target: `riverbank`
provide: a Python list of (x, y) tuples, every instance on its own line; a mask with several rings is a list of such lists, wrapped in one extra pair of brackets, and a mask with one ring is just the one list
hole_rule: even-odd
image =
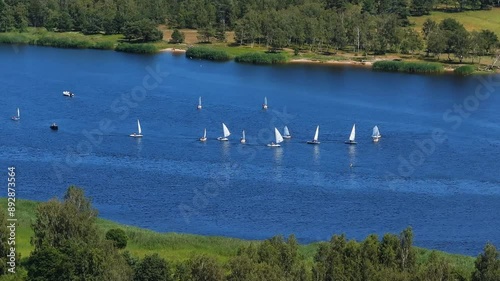
[[(234, 238), (174, 233), (160, 233), (136, 227), (121, 224), (105, 219), (99, 218), (97, 221), (97, 226), (103, 234), (110, 229), (117, 228), (121, 228), (126, 232), (128, 239), (127, 250), (134, 256), (141, 257), (155, 253), (168, 260), (174, 262), (186, 261), (194, 254), (205, 254), (213, 257), (221, 262), (225, 262), (236, 255), (239, 248), (248, 246), (253, 243), (260, 243), (260, 241), (253, 241)], [(30, 240), (33, 235), (31, 224), (35, 219), (35, 215), (36, 209), (40, 202), (28, 200), (18, 199), (16, 202), (16, 216), (18, 223), (16, 230), (16, 244), (18, 252), (23, 258), (28, 257), (33, 249)], [(455, 268), (469, 275), (474, 269), (474, 257), (447, 253), (439, 251), (435, 252), (447, 260)], [(315, 254), (319, 246), (319, 243), (299, 244), (299, 251), (305, 260), (312, 262)], [(423, 263), (427, 261), (432, 251), (432, 250), (417, 247), (417, 263)], [(6, 206), (7, 202), (6, 198), (0, 198), (0, 204)]]
[[(264, 46), (230, 46), (226, 43), (202, 44), (172, 44), (165, 41), (150, 43), (138, 43), (130, 44), (125, 42), (122, 35), (106, 35), (100, 34), (86, 35), (76, 32), (50, 32), (44, 29), (29, 28), (28, 32), (20, 33), (16, 32), (0, 33), (0, 43), (16, 45), (26, 45), (47, 46), (61, 48), (99, 49), (144, 54), (150, 54), (168, 52), (181, 54), (187, 52), (188, 47), (201, 47), (220, 53), (224, 52), (227, 59), (234, 59), (238, 62), (260, 64), (267, 64), (284, 63), (297, 64), (301, 63), (351, 66), (372, 68), (375, 62), (384, 60), (391, 61), (402, 61), (426, 64), (430, 62), (442, 64), (444, 71), (449, 73), (462, 66), (469, 65), (475, 68), (474, 74), (500, 73), (500, 66), (490, 72), (485, 70), (492, 58), (482, 58), (483, 64), (461, 64), (416, 56), (398, 54), (374, 55), (365, 54), (361, 55), (345, 52), (330, 54), (319, 54), (305, 50), (299, 50), (285, 49), (278, 53), (286, 58), (277, 59), (267, 59), (265, 54), (267, 50)], [(246, 59), (237, 59), (239, 57)]]

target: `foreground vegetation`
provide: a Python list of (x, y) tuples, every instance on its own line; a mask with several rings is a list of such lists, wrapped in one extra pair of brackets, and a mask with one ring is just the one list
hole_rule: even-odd
[[(247, 241), (229, 238), (176, 234), (162, 234), (121, 225), (96, 218), (97, 212), (79, 188), (69, 187), (62, 201), (57, 200), (41, 203), (20, 200), (16, 204), (18, 222), (16, 247), (22, 262), (17, 265), (15, 276), (6, 272), (6, 267), (0, 267), (1, 280), (35, 280), (39, 281), (78, 280), (184, 280), (188, 281), (207, 280), (400, 280), (494, 280), (500, 275), (499, 252), (489, 243), (475, 261), (472, 257), (453, 255), (417, 248), (412, 245), (413, 233), (411, 228), (407, 228), (398, 235), (386, 234), (380, 239), (372, 234), (363, 241), (348, 240), (344, 235), (334, 235), (330, 241), (300, 246), (293, 235), (285, 239), (280, 235), (264, 241)], [(0, 250), (2, 258), (6, 256), (6, 241), (2, 240)], [(8, 234), (6, 229), (0, 229), (0, 237)], [(5, 213), (0, 217), (5, 225)], [(6, 200), (1, 198), (0, 203), (6, 205)]]

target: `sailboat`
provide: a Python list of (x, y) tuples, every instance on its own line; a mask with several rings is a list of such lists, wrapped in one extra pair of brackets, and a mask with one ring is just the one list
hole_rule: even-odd
[(316, 129), (315, 136), (314, 134), (314, 139), (311, 141), (307, 141), (308, 144), (320, 144), (319, 140), (318, 142), (319, 130), (319, 124)]
[(243, 129), (242, 134), (242, 138), (240, 139), (240, 143), (245, 144), (246, 142), (245, 132)]
[(357, 144), (357, 142), (355, 140), (355, 123), (352, 128), (350, 136), (348, 141), (345, 141), (346, 144)]
[(199, 142), (205, 142), (207, 140), (206, 131), (206, 127), (204, 130), (203, 138), (202, 136), (199, 140), (201, 141)]
[(283, 138), (281, 134), (280, 133), (276, 127), (275, 129), (275, 142), (271, 142), (271, 143), (266, 145), (269, 147), (280, 147), (281, 145), (279, 143), (283, 142)]
[(378, 126), (374, 126), (372, 136), (373, 142), (378, 142), (381, 137), (381, 135), (379, 131)]
[(201, 96), (199, 98), (199, 102), (197, 108), (199, 110), (201, 110), (202, 109)]
[(268, 109), (267, 98), (266, 96), (264, 99), (264, 102), (262, 106), (263, 109), (266, 110)]
[(289, 130), (287, 126), (284, 127), (284, 131), (283, 138), (286, 139), (290, 139), (291, 137)]
[(228, 141), (228, 135), (229, 137), (231, 133), (230, 132), (227, 127), (224, 123), (222, 123), (223, 129), (223, 137), (218, 137), (217, 140), (222, 141)]
[(18, 107), (17, 110), (17, 116), (14, 116), (13, 115), (12, 120), (16, 121), (20, 120), (20, 111)]
[(135, 137), (137, 138), (139, 137), (143, 137), (141, 128), (140, 124), (139, 119), (137, 121), (138, 133), (133, 133), (129, 136), (131, 137)]

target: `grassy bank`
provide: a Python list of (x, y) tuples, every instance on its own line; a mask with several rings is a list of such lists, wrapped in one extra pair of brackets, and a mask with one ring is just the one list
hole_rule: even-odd
[(44, 29), (29, 28), (27, 32), (20, 33), (14, 32), (0, 33), (0, 43), (22, 45), (28, 45), (47, 46), (60, 48), (91, 49), (118, 50), (117, 51), (136, 53), (155, 53), (162, 48), (166, 47), (167, 43), (163, 41), (150, 44), (130, 44), (123, 42), (123, 35), (105, 35), (101, 34), (91, 35), (86, 35), (76, 32), (50, 32)]
[[(136, 256), (142, 257), (147, 254), (157, 253), (170, 261), (176, 262), (186, 260), (194, 253), (211, 255), (222, 262), (226, 262), (231, 257), (235, 255), (239, 247), (260, 242), (231, 238), (172, 233), (161, 233), (124, 225), (111, 221), (102, 219), (98, 219), (97, 223), (103, 234), (108, 230), (112, 228), (123, 228), (129, 238), (129, 242), (126, 249)], [(16, 216), (18, 220), (17, 237), (17, 249), (22, 257), (27, 257), (33, 248), (30, 244), (30, 239), (33, 233), (30, 227), (31, 222), (35, 219), (35, 210), (38, 203), (33, 201), (23, 200), (17, 200), (16, 205)], [(438, 252), (438, 254), (448, 260), (457, 270), (468, 273), (472, 272), (474, 268), (474, 258), (467, 256), (450, 254), (442, 252)], [(319, 244), (314, 242), (313, 244), (301, 245), (299, 250), (306, 260), (311, 262)], [(425, 262), (429, 257), (431, 251), (427, 249), (417, 248), (417, 258), (418, 262)], [(5, 198), (0, 198), (0, 205), (6, 206), (7, 202)]]
[(442, 64), (433, 62), (414, 62), (392, 61), (378, 61), (373, 64), (373, 69), (379, 71), (401, 72), (412, 73), (440, 73), (444, 72), (444, 68)]
[(235, 57), (235, 61), (240, 63), (261, 64), (280, 64), (285, 63), (289, 60), (288, 59), (286, 55), (282, 53), (270, 53), (255, 52), (251, 53), (246, 53)]

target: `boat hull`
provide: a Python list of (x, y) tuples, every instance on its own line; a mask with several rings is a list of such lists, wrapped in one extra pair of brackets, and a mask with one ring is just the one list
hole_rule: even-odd
[(373, 137), (373, 142), (378, 142), (380, 139), (380, 137)]
[(19, 121), (20, 119), (20, 117), (15, 116), (11, 118), (13, 121)]
[(222, 141), (228, 141), (228, 138), (224, 137), (218, 137), (217, 140)]
[(355, 145), (358, 143), (354, 141), (352, 141), (348, 140), (350, 141), (345, 141), (345, 144)]
[(291, 136), (283, 136), (284, 139), (291, 139)]
[(279, 144), (267, 144), (268, 147), (281, 147), (281, 145)]
[(50, 126), (50, 129), (56, 131), (58, 130), (58, 126)]
[(208, 139), (203, 137), (198, 140), (201, 142), (203, 142), (208, 141), (206, 140)]
[(240, 143), (245, 144), (246, 142), (246, 140), (245, 139), (241, 139), (240, 142)]
[(315, 140), (311, 141), (307, 141), (307, 144), (319, 145), (321, 143), (318, 141), (313, 141)]
[(138, 134), (134, 133), (130, 135), (130, 137), (139, 138), (143, 137), (143, 135), (142, 134)]

